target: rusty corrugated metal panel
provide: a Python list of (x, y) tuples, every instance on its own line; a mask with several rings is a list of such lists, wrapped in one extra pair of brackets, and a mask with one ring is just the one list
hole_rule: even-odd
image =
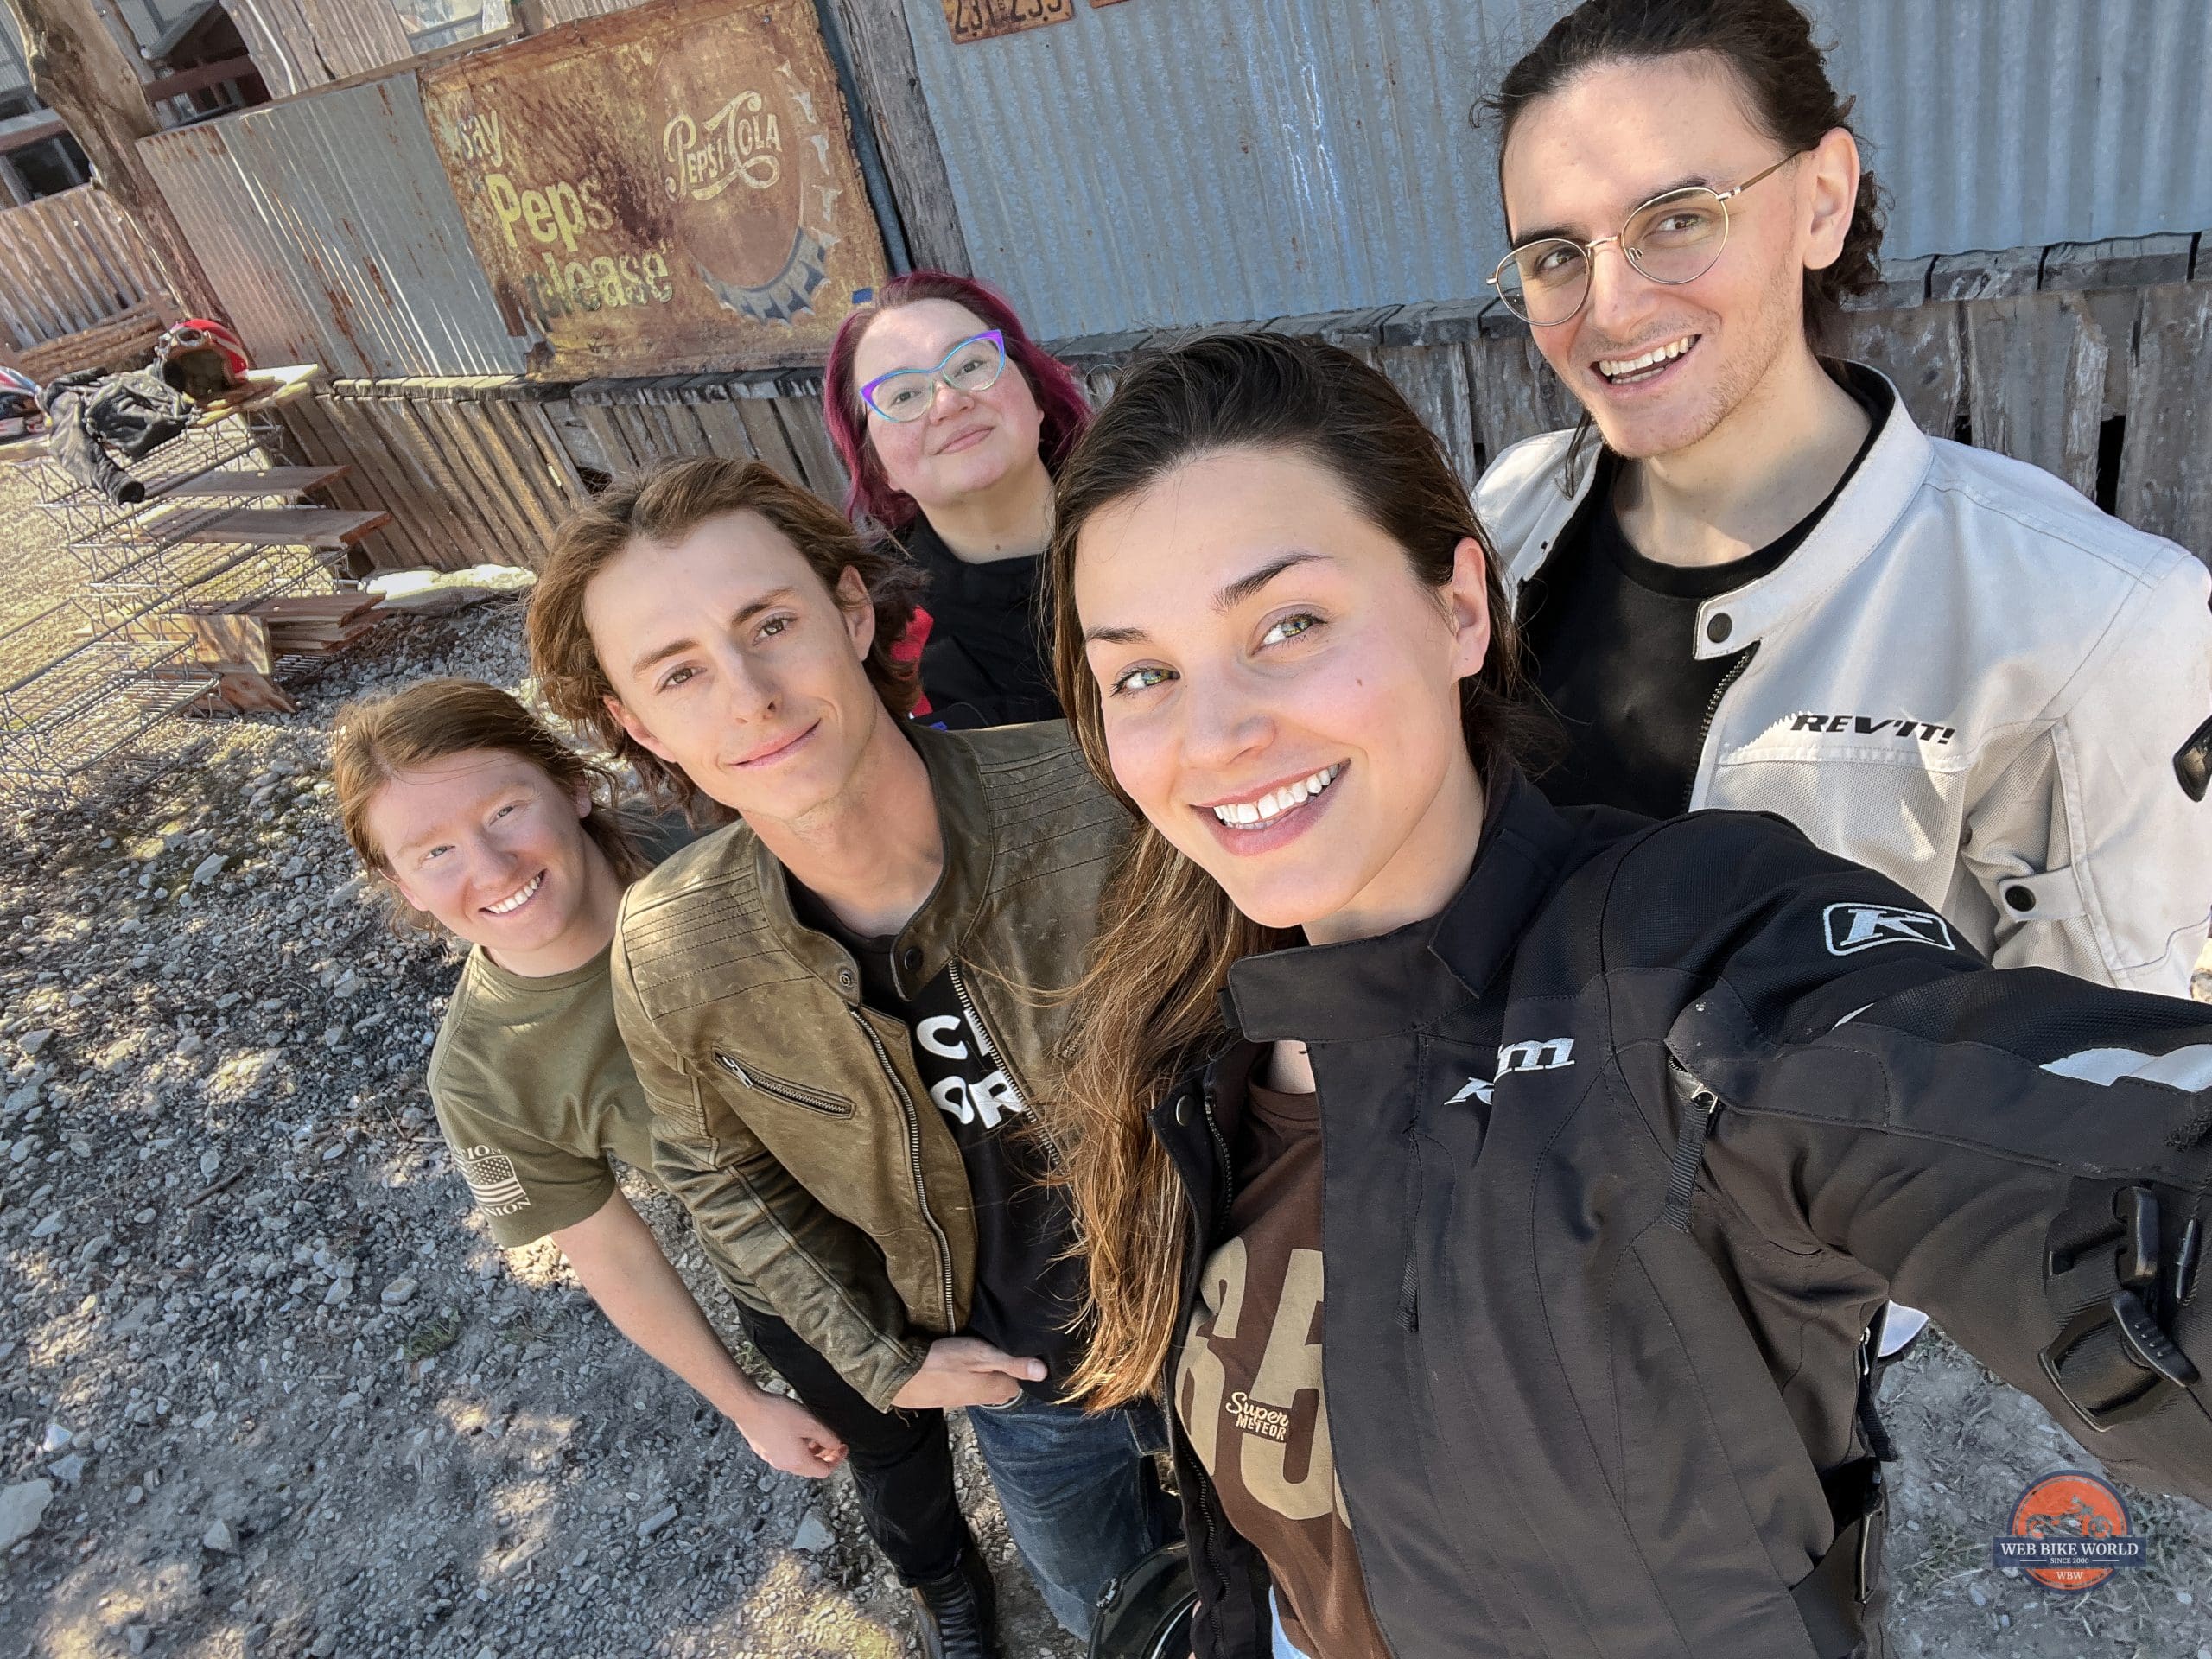
[(810, 0), (660, 0), (454, 60), (423, 72), (424, 105), (471, 238), (510, 327), (530, 337), (529, 372), (555, 378), (708, 372), (817, 359), (855, 300), (883, 280), (886, 261), (849, 140), (841, 97)]
[[(940, 0), (903, 0), (916, 61), (977, 273), (1006, 287), (1039, 334), (1066, 337), (1479, 296), (1504, 244), (1492, 132), (1470, 127), (1469, 110), (1568, 5), (1570, 0), (1274, 0), (1257, 9), (1134, 0), (1004, 37), (956, 45)], [(1811, 0), (1839, 84), (1856, 94), (1875, 167), (1895, 199), (1888, 253), (1902, 257), (2212, 229), (2212, 5), (2187, 0)]]
[(143, 140), (140, 147), (192, 245), (257, 362), (319, 361), (341, 377), (511, 374), (522, 366), (522, 344), (508, 335), (469, 243), (424, 121), (416, 76), (409, 72), (362, 86), (316, 93)]
[(85, 186), (27, 205), (0, 210), (0, 323), (18, 351), (100, 326), (128, 314), (158, 308), (167, 291), (135, 226), (116, 210), (100, 187)]
[(550, 27), (595, 16), (607, 16), (630, 9), (641, 0), (544, 0), (543, 10), (545, 25)]
[(226, 5), (272, 94), (282, 95), (308, 91), (336, 80), (368, 73), (409, 59), (413, 51), (390, 0), (226, 0)]

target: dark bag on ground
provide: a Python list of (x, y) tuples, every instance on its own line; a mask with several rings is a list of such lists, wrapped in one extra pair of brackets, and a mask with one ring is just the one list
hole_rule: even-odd
[(1196, 1597), (1186, 1545), (1179, 1540), (1152, 1552), (1128, 1573), (1109, 1582), (1100, 1595), (1089, 1649), (1089, 1659), (1184, 1659), (1190, 1651), (1189, 1627)]

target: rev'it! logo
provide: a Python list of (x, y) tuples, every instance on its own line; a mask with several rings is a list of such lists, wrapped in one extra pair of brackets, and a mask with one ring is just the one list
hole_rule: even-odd
[(1791, 717), (1789, 731), (1866, 736), (1886, 736), (1940, 745), (1950, 743), (1955, 734), (1955, 728), (1901, 717), (1878, 718), (1863, 715), (1799, 713)]

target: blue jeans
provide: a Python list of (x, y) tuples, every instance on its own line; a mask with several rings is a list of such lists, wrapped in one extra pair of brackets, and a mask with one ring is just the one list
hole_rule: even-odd
[(1279, 1605), (1270, 1592), (1271, 1627), (1271, 1659), (1310, 1659), (1308, 1656), (1293, 1643), (1287, 1637), (1281, 1619)]
[(1019, 1550), (1055, 1619), (1077, 1638), (1088, 1640), (1098, 1595), (1109, 1582), (1180, 1533), (1179, 1510), (1158, 1486), (1152, 1454), (1166, 1445), (1159, 1412), (1149, 1402), (1098, 1414), (1025, 1395), (1004, 1408), (969, 1408), (969, 1419)]

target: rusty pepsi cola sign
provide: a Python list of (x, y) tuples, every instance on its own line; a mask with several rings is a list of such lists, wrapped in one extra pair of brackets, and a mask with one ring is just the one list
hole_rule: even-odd
[(424, 106), (478, 256), (511, 331), (526, 340), (531, 376), (563, 378), (706, 372), (819, 361), (840, 319), (885, 276), (884, 255), (849, 143), (845, 109), (809, 0), (661, 0), (460, 59), (423, 73)]

